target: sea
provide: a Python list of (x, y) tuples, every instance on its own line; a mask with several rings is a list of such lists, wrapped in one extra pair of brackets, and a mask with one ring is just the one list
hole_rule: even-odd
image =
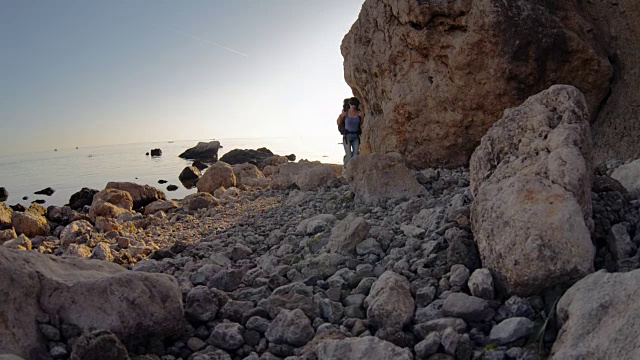
[[(61, 206), (67, 204), (71, 195), (85, 187), (102, 190), (109, 181), (128, 182), (151, 185), (163, 191), (168, 199), (181, 199), (188, 195), (197, 192), (195, 188), (187, 189), (178, 179), (179, 173), (193, 162), (177, 157), (180, 153), (200, 142), (208, 142), (214, 139), (169, 141), (59, 149), (53, 149), (49, 151), (15, 155), (0, 155), (0, 187), (4, 187), (9, 193), (6, 203), (10, 205), (21, 204), (27, 208), (34, 200), (45, 200), (44, 206), (52, 205)], [(252, 138), (216, 139), (223, 145), (219, 152), (219, 157), (234, 149), (254, 149), (265, 147), (278, 155), (296, 154), (296, 161), (304, 159), (326, 163), (341, 164), (344, 152), (340, 136), (330, 137), (317, 137), (277, 138)], [(147, 157), (146, 153), (156, 148), (162, 149), (162, 157)], [(50, 196), (33, 194), (50, 186), (55, 192)], [(172, 184), (179, 187), (174, 191), (167, 191), (167, 186)], [(166, 180), (168, 183), (160, 184), (158, 180)]]

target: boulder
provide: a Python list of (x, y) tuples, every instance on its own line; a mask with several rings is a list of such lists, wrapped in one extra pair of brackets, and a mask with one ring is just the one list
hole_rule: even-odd
[(413, 356), (410, 349), (399, 347), (390, 342), (371, 336), (350, 338), (339, 340), (329, 340), (321, 342), (314, 351), (318, 359), (348, 360), (353, 359), (382, 360), (392, 359), (397, 360), (413, 360)]
[[(263, 168), (266, 166), (279, 166), (279, 165), (288, 163), (289, 161), (288, 157), (284, 156), (274, 155), (264, 159), (261, 163), (261, 168)], [(295, 157), (294, 155), (294, 160), (291, 161), (295, 161)]]
[(136, 209), (143, 207), (157, 200), (165, 200), (166, 196), (162, 191), (148, 185), (141, 185), (130, 182), (109, 182), (104, 189), (115, 189), (125, 191), (131, 195), (133, 202), (133, 208)]
[(98, 216), (102, 216), (115, 218), (124, 213), (130, 213), (133, 208), (133, 200), (129, 192), (115, 189), (105, 189), (95, 195), (89, 212), (89, 217), (94, 223)]
[(150, 154), (153, 157), (157, 157), (162, 156), (162, 150), (158, 148), (154, 149), (151, 149)]
[(47, 188), (34, 192), (34, 194), (39, 195), (43, 195), (50, 196), (56, 191), (50, 187), (47, 187)]
[(631, 162), (622, 165), (615, 169), (611, 174), (611, 178), (612, 178), (620, 182), (620, 183), (632, 196), (636, 198), (640, 196), (640, 158)]
[(365, 239), (369, 233), (370, 227), (369, 223), (364, 218), (358, 217), (353, 213), (350, 213), (347, 217), (338, 223), (332, 228), (328, 246), (329, 250), (334, 253), (346, 254), (353, 253), (357, 245)]
[(640, 269), (625, 273), (607, 273), (601, 270), (578, 281), (562, 296), (557, 305), (557, 318), (560, 331), (551, 351), (550, 359), (577, 359), (581, 358), (600, 359), (640, 359), (640, 343), (637, 335), (640, 331), (640, 324), (637, 320), (637, 315), (640, 310), (640, 304), (637, 300), (637, 290), (640, 286)]
[(418, 183), (405, 164), (401, 155), (397, 153), (390, 153), (388, 154), (365, 154), (357, 156), (349, 161), (346, 168), (346, 179), (349, 184), (351, 190), (356, 194), (356, 198), (369, 205), (377, 205), (385, 202), (390, 199), (401, 199), (405, 200), (424, 195), (427, 193), (424, 187)]
[(235, 149), (228, 152), (221, 157), (220, 160), (231, 165), (235, 165), (239, 164), (248, 163), (262, 168), (261, 162), (269, 157), (274, 155), (269, 150), (263, 151), (254, 150), (250, 149)]
[(106, 359), (115, 360), (131, 360), (126, 349), (117, 336), (109, 331), (100, 330), (81, 335), (73, 344), (70, 360), (102, 360)]
[(167, 212), (178, 207), (178, 205), (175, 201), (171, 200), (158, 200), (145, 206), (144, 213), (146, 215), (150, 215), (160, 211)]
[(282, 190), (296, 186), (302, 190), (307, 191), (312, 191), (329, 184), (336, 179), (336, 175), (331, 166), (317, 162), (301, 161), (297, 163), (288, 163), (280, 165), (274, 169), (270, 167), (269, 168), (272, 179), (272, 188)]
[(183, 203), (185, 207), (189, 210), (194, 211), (201, 209), (207, 209), (213, 207), (220, 206), (220, 202), (212, 195), (208, 193), (195, 193), (188, 196), (184, 198)]
[(7, 229), (12, 227), (12, 218), (13, 212), (12, 208), (8, 206), (4, 203), (0, 201), (0, 230)]
[(470, 322), (480, 322), (490, 320), (495, 313), (486, 300), (476, 297), (467, 295), (463, 293), (453, 293), (446, 298), (442, 306), (443, 314), (447, 317), (461, 318)]
[(83, 220), (79, 220), (71, 223), (64, 228), (60, 234), (61, 246), (65, 247), (73, 243), (77, 243), (79, 238), (84, 236), (85, 240), (90, 238), (91, 234), (94, 230), (93, 226), (87, 221)]
[(371, 325), (381, 329), (389, 328), (400, 331), (402, 327), (408, 324), (413, 320), (415, 303), (410, 291), (410, 283), (406, 278), (392, 271), (385, 271), (372, 286), (370, 291), (364, 302), (367, 312), (367, 317)]
[(162, 338), (180, 333), (184, 325), (181, 291), (174, 277), (168, 275), (131, 272), (119, 265), (102, 261), (57, 257), (31, 252), (21, 252), (0, 247), (0, 273), (7, 275), (0, 277), (0, 288), (12, 290), (8, 292), (0, 292), (0, 339), (0, 353), (12, 353), (28, 359), (48, 358), (47, 343), (40, 332), (37, 319), (44, 317), (54, 319), (60, 323), (78, 327), (82, 333), (97, 330), (109, 330), (121, 339), (148, 336)]
[(183, 182), (188, 181), (192, 181), (196, 180), (197, 181), (202, 175), (200, 171), (197, 167), (191, 166), (186, 166), (179, 175), (179, 180)]
[(265, 334), (268, 341), (275, 344), (287, 344), (299, 347), (304, 345), (314, 337), (314, 331), (309, 320), (303, 311), (299, 309), (291, 310), (284, 310), (283, 308), (269, 326)]
[(2, 202), (6, 201), (9, 195), (8, 191), (3, 187), (0, 187), (0, 202)]
[(202, 162), (208, 163), (212, 163), (218, 161), (218, 151), (221, 147), (220, 142), (218, 141), (212, 141), (210, 142), (199, 142), (195, 147), (188, 149), (179, 155), (180, 158), (188, 159), (193, 160), (198, 160)]
[(491, 271), (497, 284), (511, 294), (529, 295), (555, 285), (571, 283), (593, 271), (595, 251), (589, 232), (593, 227), (591, 197), (592, 175), (590, 136), (586, 102), (580, 91), (571, 86), (558, 85), (528, 99), (519, 107), (505, 110), (504, 117), (492, 126), (471, 158), (470, 169), (471, 190), (474, 198), (471, 208), (471, 219), (473, 231), (483, 265)]
[(296, 234), (301, 235), (311, 235), (316, 234), (322, 232), (326, 230), (333, 225), (336, 221), (336, 217), (332, 214), (320, 214), (304, 220), (296, 227)]
[(9, 240), (12, 240), (17, 238), (18, 237), (14, 229), (12, 228), (8, 228), (10, 229), (0, 230), (0, 245)]
[(69, 203), (69, 207), (74, 210), (78, 210), (82, 209), (86, 205), (91, 206), (93, 199), (94, 195), (98, 193), (99, 190), (87, 188), (86, 187), (75, 193), (70, 197)]
[[(178, 186), (171, 184), (166, 187), (167, 191), (174, 191), (178, 190)], [(191, 188), (190, 186), (189, 188)]]
[(255, 165), (248, 163), (244, 163), (242, 164), (237, 164), (232, 166), (234, 174), (237, 180), (237, 186), (243, 185), (249, 187), (255, 187), (264, 188), (268, 187), (270, 182), (259, 169)]
[(198, 181), (196, 185), (198, 189), (198, 192), (205, 192), (213, 194), (215, 190), (221, 187), (227, 188), (236, 186), (237, 181), (232, 166), (224, 162), (220, 161), (209, 167), (204, 174)]
[(45, 217), (26, 210), (25, 212), (13, 212), (12, 217), (12, 224), (17, 234), (23, 234), (28, 237), (34, 237), (39, 235), (44, 236), (49, 235), (50, 227)]
[(491, 329), (490, 336), (491, 341), (499, 345), (504, 345), (512, 342), (516, 340), (530, 335), (533, 331), (535, 327), (535, 323), (529, 319), (524, 317), (514, 317), (502, 321)]
[(24, 251), (32, 250), (32, 243), (29, 238), (23, 234), (21, 235), (15, 239), (9, 240), (3, 243), (2, 245), (8, 248), (18, 250), (26, 250)]
[[(400, 152), (413, 167), (445, 166), (452, 167), (465, 165), (488, 128), (497, 120), (504, 109), (515, 106), (530, 96), (556, 84), (572, 84), (585, 93), (590, 111), (596, 111), (607, 95), (613, 72), (606, 50), (607, 42), (597, 43), (593, 25), (583, 14), (583, 4), (575, 2), (533, 2), (526, 0), (498, 1), (489, 0), (471, 1), (454, 1), (366, 0), (363, 5), (359, 17), (343, 40), (341, 50), (344, 60), (344, 77), (366, 110), (366, 119), (361, 140), (363, 153), (375, 153)], [(620, 15), (619, 7), (610, 5), (616, 17)], [(609, 30), (610, 24), (604, 22), (603, 28)]]
[(209, 167), (205, 164), (199, 160), (194, 160), (191, 166), (195, 167), (201, 171)]

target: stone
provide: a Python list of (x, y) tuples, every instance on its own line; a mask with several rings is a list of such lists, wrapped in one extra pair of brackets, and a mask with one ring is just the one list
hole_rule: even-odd
[(234, 165), (232, 167), (237, 180), (237, 186), (241, 186), (243, 185), (249, 187), (265, 188), (269, 186), (270, 182), (260, 170), (257, 166), (249, 163), (240, 164)]
[(433, 332), (441, 332), (449, 328), (453, 329), (459, 333), (463, 333), (467, 327), (467, 323), (463, 319), (457, 318), (451, 318), (446, 317), (442, 318), (436, 319), (423, 323), (414, 326), (414, 333), (418, 339), (425, 339), (427, 335)]
[(114, 259), (114, 257), (108, 244), (104, 242), (100, 242), (93, 248), (91, 258), (106, 261), (110, 261), (111, 263)]
[(364, 303), (367, 310), (367, 314), (370, 324), (380, 329), (387, 328), (400, 329), (412, 321), (414, 314), (415, 303), (410, 291), (410, 284), (406, 278), (392, 271), (385, 271), (373, 285)]
[(205, 164), (199, 160), (195, 160), (194, 162), (193, 160), (192, 166), (193, 166), (197, 168), (201, 171), (209, 167)]
[(447, 262), (450, 264), (461, 264), (470, 270), (474, 270), (481, 267), (481, 263), (476, 244), (471, 235), (465, 230), (455, 227), (446, 230), (444, 237), (449, 245), (447, 249)]
[(266, 308), (272, 318), (274, 318), (282, 309), (291, 310), (300, 309), (310, 318), (315, 318), (319, 315), (313, 300), (313, 288), (300, 282), (295, 282), (280, 287), (274, 290), (269, 297), (265, 300), (265, 304), (258, 303), (258, 305)]
[(463, 293), (453, 293), (446, 298), (442, 308), (445, 316), (454, 317), (458, 317), (471, 322), (479, 322), (491, 319), (495, 313), (486, 300), (472, 296), (467, 295)]
[[(324, 164), (316, 162), (301, 161), (297, 163), (287, 163), (277, 166), (270, 175), (272, 179), (271, 186), (273, 189), (284, 190), (295, 186), (304, 191), (312, 191), (328, 185), (336, 179), (336, 174), (330, 165)], [(263, 170), (268, 173), (267, 167)]]
[(0, 202), (0, 230), (8, 229), (12, 227), (12, 217), (13, 211), (11, 207), (2, 202)]
[(415, 345), (414, 350), (416, 354), (416, 359), (427, 359), (431, 355), (437, 352), (441, 342), (440, 336), (438, 332), (431, 332), (421, 341)]
[(353, 359), (384, 360), (390, 359), (399, 360), (413, 360), (413, 356), (410, 350), (396, 346), (390, 342), (371, 336), (365, 336), (363, 337), (351, 338), (340, 340), (329, 340), (321, 342), (314, 351), (318, 359), (348, 360)]
[(6, 241), (15, 239), (18, 237), (14, 229), (12, 228), (4, 230), (0, 230), (0, 245)]
[(154, 148), (156, 149), (151, 149), (150, 154), (153, 157), (157, 157), (162, 156), (162, 150), (158, 148)]
[(60, 234), (60, 238), (61, 244), (64, 247), (77, 242), (78, 238), (82, 237), (89, 238), (94, 230), (94, 228), (88, 221), (84, 220), (78, 220), (71, 223), (64, 228)]
[(12, 217), (12, 225), (18, 235), (23, 234), (28, 237), (43, 236), (49, 235), (50, 227), (45, 217), (40, 215), (35, 214), (32, 212), (27, 211), (23, 212), (13, 212)]
[(0, 187), (0, 202), (2, 202), (6, 201), (9, 195), (8, 191), (3, 187)]
[[(418, 169), (436, 166), (455, 167), (465, 165), (486, 131), (500, 116), (503, 110), (517, 105), (530, 96), (554, 84), (571, 84), (584, 91), (590, 111), (595, 112), (607, 96), (614, 71), (607, 54), (608, 40), (600, 42), (593, 41), (592, 31), (598, 28), (585, 16), (582, 4), (572, 3), (545, 5), (524, 0), (502, 1), (410, 1), (370, 0), (364, 2), (358, 18), (341, 44), (345, 79), (366, 110), (366, 118), (361, 139), (363, 153), (400, 152), (411, 166)], [(610, 8), (609, 22), (604, 17), (599, 25), (603, 29), (610, 29), (610, 22), (624, 12), (618, 5), (589, 5)], [(628, 64), (634, 64), (636, 50), (626, 50)], [(638, 26), (634, 24), (625, 36), (628, 43), (636, 43), (631, 35)], [(626, 13), (638, 8), (629, 0)], [(610, 112), (624, 102), (617, 101), (609, 106)], [(631, 24), (638, 16), (625, 15)], [(627, 116), (624, 121), (632, 123), (633, 116)], [(621, 130), (608, 130), (621, 134)], [(637, 128), (634, 124), (625, 128)], [(611, 38), (620, 36), (617, 32)], [(626, 96), (634, 104), (638, 103)]]
[(494, 288), (493, 279), (490, 270), (482, 268), (474, 271), (471, 275), (467, 283), (471, 294), (476, 297), (482, 298), (486, 300), (494, 300)]
[(451, 267), (450, 275), (449, 280), (450, 285), (453, 286), (461, 287), (466, 284), (469, 277), (469, 270), (465, 266), (460, 264), (456, 264)]
[(93, 199), (89, 214), (90, 220), (95, 223), (96, 217), (101, 216), (115, 218), (125, 213), (130, 213), (133, 208), (133, 200), (130, 194), (125, 191), (114, 189), (104, 189), (96, 194)]
[(229, 351), (233, 351), (241, 348), (244, 343), (244, 339), (243, 335), (245, 330), (241, 325), (237, 323), (224, 322), (215, 326), (207, 342), (215, 346)]
[(386, 202), (391, 199), (405, 200), (424, 195), (427, 193), (425, 188), (421, 185), (411, 173), (406, 165), (401, 155), (397, 153), (390, 153), (386, 154), (362, 154), (354, 158), (347, 163), (346, 174), (346, 179), (351, 190), (356, 194), (356, 198), (368, 205), (375, 206)]
[(101, 360), (105, 359), (118, 360), (131, 360), (125, 347), (120, 341), (116, 335), (108, 331), (101, 330), (80, 336), (73, 344), (70, 360)]
[(602, 270), (585, 277), (573, 285), (559, 300), (556, 311), (559, 330), (558, 337), (552, 348), (550, 358), (555, 360), (564, 359), (575, 359), (587, 356), (596, 359), (635, 359), (640, 358), (640, 348), (636, 334), (640, 332), (640, 324), (637, 320), (637, 314), (640, 309), (640, 304), (635, 300), (638, 287), (640, 286), (640, 269), (625, 273), (608, 273)]
[(20, 236), (15, 239), (9, 240), (4, 242), (2, 245), (8, 248), (19, 250), (32, 250), (32, 244), (29, 238), (27, 237), (23, 234), (20, 235)]
[(348, 254), (353, 252), (358, 244), (365, 239), (368, 234), (370, 229), (370, 225), (364, 218), (358, 217), (353, 213), (350, 213), (346, 218), (339, 222), (332, 228), (330, 237), (328, 247), (331, 252), (343, 254)]
[(69, 202), (69, 207), (74, 210), (81, 210), (85, 206), (91, 206), (93, 201), (94, 195), (100, 191), (98, 190), (84, 187), (79, 191), (71, 195)]
[(227, 292), (231, 292), (237, 289), (242, 282), (242, 279), (244, 275), (241, 270), (235, 269), (229, 269), (220, 271), (213, 276), (207, 285), (211, 288), (215, 288)]
[(630, 237), (624, 224), (616, 224), (611, 227), (607, 238), (607, 242), (609, 249), (615, 260), (619, 260), (626, 259), (636, 254), (637, 248), (636, 244), (634, 244)]
[(297, 226), (296, 230), (296, 234), (301, 235), (313, 235), (324, 231), (330, 228), (337, 220), (335, 216), (331, 214), (320, 214), (304, 220)]
[[(89, 331), (98, 328), (110, 331), (123, 340), (135, 335), (162, 338), (183, 330), (184, 322), (181, 292), (174, 277), (163, 274), (152, 274), (128, 271), (120, 265), (101, 261), (91, 261), (73, 258), (44, 255), (34, 252), (21, 252), (0, 247), (0, 273), (7, 275), (0, 277), (0, 288), (12, 291), (0, 294), (0, 317), (4, 319), (0, 326), (0, 352), (8, 352), (27, 358), (46, 358), (46, 344), (39, 340), (37, 320), (41, 314), (54, 318), (62, 324), (73, 325), (83, 331)], [(108, 311), (96, 311), (96, 309), (108, 309)]]
[(186, 297), (185, 310), (186, 316), (192, 321), (207, 322), (215, 319), (220, 306), (218, 297), (215, 292), (205, 286), (197, 286), (190, 290)]
[(220, 206), (219, 200), (209, 193), (203, 192), (193, 194), (189, 195), (183, 199), (183, 206), (192, 211), (196, 211), (200, 209), (208, 209), (214, 207)]
[(178, 207), (178, 205), (175, 201), (171, 200), (157, 200), (145, 206), (144, 211), (144, 215), (151, 215), (156, 213), (162, 211), (166, 213)]
[(108, 182), (105, 189), (114, 189), (128, 192), (131, 195), (133, 203), (133, 208), (136, 209), (143, 207), (157, 200), (167, 200), (164, 192), (148, 185), (141, 185), (130, 182)]
[(236, 178), (232, 166), (224, 162), (220, 161), (210, 166), (196, 184), (199, 192), (204, 192), (212, 194), (217, 189), (221, 187), (228, 188), (236, 186)]
[(179, 155), (180, 158), (194, 160), (200, 160), (201, 162), (210, 163), (218, 161), (218, 151), (221, 147), (220, 142), (218, 141), (213, 141), (209, 142), (199, 142), (195, 147), (187, 149)]
[(533, 321), (523, 317), (514, 317), (505, 320), (496, 325), (492, 328), (489, 336), (491, 341), (499, 345), (505, 345), (523, 337), (529, 336), (533, 332), (535, 325)]
[(192, 181), (196, 180), (197, 181), (202, 175), (200, 171), (197, 167), (193, 166), (186, 166), (179, 175), (179, 180), (183, 182), (188, 181)]
[(303, 311), (299, 309), (291, 310), (284, 310), (283, 308), (269, 326), (265, 334), (266, 338), (272, 343), (277, 344), (287, 344), (299, 347), (304, 345), (313, 338), (315, 334), (313, 329), (309, 320)]
[(470, 169), (471, 189), (474, 199), (471, 205), (471, 217), (473, 232), (484, 267), (490, 269), (497, 283), (509, 294), (528, 295), (539, 292), (554, 285), (571, 283), (593, 271), (595, 249), (591, 241), (590, 231), (593, 227), (591, 197), (592, 176), (591, 147), (587, 107), (584, 96), (573, 86), (556, 85), (528, 99), (518, 107), (505, 110), (504, 117), (492, 126), (471, 158)]

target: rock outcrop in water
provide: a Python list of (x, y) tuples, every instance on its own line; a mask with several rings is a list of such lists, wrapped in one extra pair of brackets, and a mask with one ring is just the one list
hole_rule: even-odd
[[(358, 19), (344, 39), (341, 48), (344, 59), (345, 79), (365, 107), (367, 119), (362, 138), (363, 150), (371, 152), (399, 152), (415, 167), (464, 165), (488, 128), (499, 118), (504, 109), (518, 105), (528, 97), (554, 84), (572, 84), (584, 93), (590, 111), (595, 117), (609, 91), (614, 70), (608, 58), (607, 45), (600, 36), (604, 32), (585, 13), (583, 4), (570, 1), (413, 1), (366, 0)], [(634, 77), (633, 72), (619, 76)], [(615, 23), (618, 17), (612, 17), (608, 20)], [(638, 44), (637, 36), (631, 43)]]
[(194, 147), (186, 150), (179, 155), (180, 158), (194, 160), (198, 160), (205, 163), (212, 163), (218, 161), (218, 152), (221, 146), (219, 141), (213, 141), (209, 142), (200, 142)]

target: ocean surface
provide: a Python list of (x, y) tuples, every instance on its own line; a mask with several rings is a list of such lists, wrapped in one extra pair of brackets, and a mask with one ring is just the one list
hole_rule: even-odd
[[(200, 141), (208, 142), (212, 139), (198, 140), (157, 142), (60, 149), (43, 152), (5, 156), (0, 153), (0, 187), (5, 187), (10, 194), (5, 203), (12, 205), (19, 203), (28, 207), (33, 200), (42, 199), (46, 201), (43, 206), (54, 205), (61, 206), (68, 203), (70, 196), (84, 187), (102, 190), (109, 181), (126, 181), (150, 185), (164, 191), (168, 199), (181, 199), (197, 190), (185, 188), (177, 178), (184, 167), (191, 165), (192, 161), (179, 158), (178, 155), (185, 150), (194, 146)], [(304, 159), (326, 163), (342, 163), (343, 149), (340, 135), (333, 137), (263, 138), (241, 139), (217, 139), (223, 147), (219, 152), (219, 157), (234, 149), (255, 149), (265, 146), (275, 154), (282, 155), (296, 154), (297, 160)], [(55, 189), (53, 196), (37, 195), (33, 193), (48, 187)], [(153, 157), (144, 155), (153, 148), (161, 148), (162, 157)], [(165, 189), (171, 184), (178, 186), (178, 190), (169, 192)], [(166, 184), (159, 184), (158, 180), (168, 180)]]

